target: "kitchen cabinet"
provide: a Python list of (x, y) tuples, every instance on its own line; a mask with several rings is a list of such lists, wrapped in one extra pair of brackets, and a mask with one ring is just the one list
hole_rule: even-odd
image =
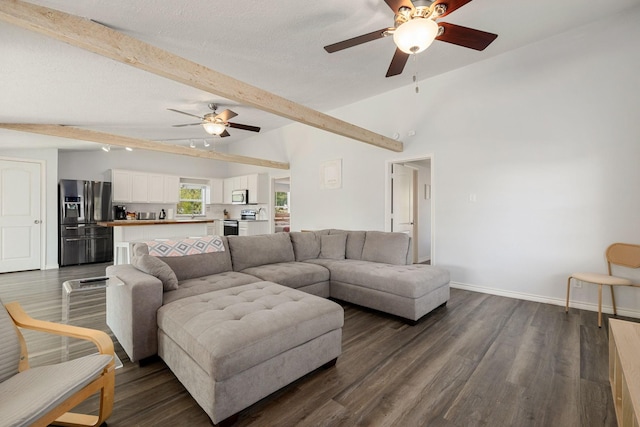
[(268, 221), (257, 221), (253, 220), (247, 221), (240, 220), (238, 223), (238, 235), (243, 236), (257, 235), (264, 234), (268, 234)]
[(265, 204), (269, 203), (269, 174), (254, 174), (247, 176), (248, 183), (249, 197), (249, 203), (256, 204)]
[(121, 170), (112, 170), (112, 200), (115, 202), (131, 202), (131, 176), (130, 172)]
[(226, 204), (232, 204), (232, 191), (234, 190), (233, 185), (234, 187), (234, 179), (232, 178), (227, 178), (223, 180), (223, 203)]
[(224, 203), (224, 179), (210, 179), (209, 184), (209, 190), (206, 204), (220, 204)]
[(150, 203), (177, 203), (179, 198), (179, 177), (175, 176), (160, 174), (155, 174), (137, 171), (117, 170), (112, 170), (112, 201), (117, 202)]

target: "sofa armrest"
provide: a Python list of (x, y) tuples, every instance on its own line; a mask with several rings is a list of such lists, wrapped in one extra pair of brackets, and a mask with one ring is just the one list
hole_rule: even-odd
[(113, 332), (132, 362), (138, 361), (156, 354), (158, 346), (157, 339), (157, 310), (161, 307), (163, 299), (163, 286), (160, 280), (137, 269), (129, 264), (106, 267), (107, 276), (116, 276), (125, 284), (121, 286), (111, 286), (106, 289), (106, 312), (107, 324)]

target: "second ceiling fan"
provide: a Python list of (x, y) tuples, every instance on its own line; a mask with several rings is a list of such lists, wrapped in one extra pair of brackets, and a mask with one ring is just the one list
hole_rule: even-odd
[(193, 114), (170, 108), (168, 110), (200, 119), (201, 121), (197, 123), (193, 123), (174, 125), (172, 127), (179, 127), (201, 125), (208, 134), (215, 135), (222, 137), (231, 136), (226, 129), (227, 127), (256, 132), (260, 132), (260, 127), (229, 122), (228, 120), (238, 115), (238, 114), (228, 109), (225, 110), (220, 113), (216, 112), (218, 106), (214, 102), (207, 105), (213, 111), (201, 117)]
[(384, 0), (395, 14), (393, 27), (385, 28), (323, 47), (329, 54), (381, 38), (392, 35), (397, 48), (387, 72), (386, 77), (394, 76), (402, 73), (410, 54), (416, 54), (426, 49), (434, 40), (438, 40), (477, 50), (483, 50), (497, 38), (496, 34), (486, 32), (453, 24), (435, 21), (443, 17), (470, 2), (472, 0)]

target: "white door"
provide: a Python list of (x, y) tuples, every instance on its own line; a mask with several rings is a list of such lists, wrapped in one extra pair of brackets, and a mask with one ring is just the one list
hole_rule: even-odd
[(40, 163), (0, 160), (0, 272), (6, 272), (39, 269), (41, 265), (41, 209), (40, 205), (41, 197), (41, 190)]
[(392, 182), (392, 200), (391, 231), (396, 232), (402, 232), (408, 234), (412, 239), (412, 245), (410, 252), (413, 258), (413, 262), (417, 261), (416, 252), (415, 254), (417, 230), (416, 215), (415, 190), (416, 170), (399, 164), (392, 164), (392, 172), (391, 176)]

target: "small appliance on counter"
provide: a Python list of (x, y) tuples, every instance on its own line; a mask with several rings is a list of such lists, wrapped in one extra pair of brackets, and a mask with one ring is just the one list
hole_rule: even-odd
[(166, 213), (164, 209), (161, 209), (159, 216), (160, 221), (161, 220), (165, 220), (166, 218)]
[(257, 211), (252, 209), (244, 209), (242, 210), (241, 211), (241, 220), (256, 220), (257, 218)]
[(156, 218), (156, 213), (154, 212), (137, 212), (136, 215), (136, 219), (139, 220), (155, 220)]
[(122, 205), (115, 205), (113, 206), (114, 212), (114, 219), (117, 220), (126, 220), (127, 218), (126, 206)]

